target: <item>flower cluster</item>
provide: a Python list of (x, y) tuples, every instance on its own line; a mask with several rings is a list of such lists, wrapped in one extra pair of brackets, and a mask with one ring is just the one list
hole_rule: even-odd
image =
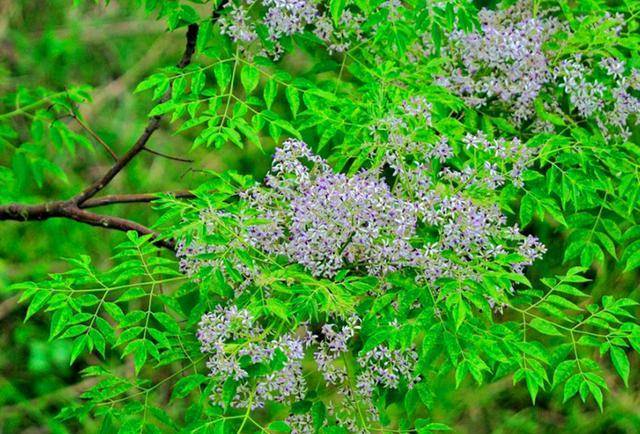
[(337, 365), (334, 362), (348, 351), (348, 342), (355, 334), (359, 326), (359, 318), (353, 316), (348, 319), (346, 324), (338, 331), (335, 330), (336, 325), (332, 324), (327, 324), (323, 325), (322, 330), (323, 339), (319, 343), (317, 351), (313, 354), (318, 368), (327, 383), (332, 384), (340, 384), (344, 382), (347, 374), (345, 368)]
[[(544, 247), (537, 241), (534, 249), (510, 248), (513, 243), (522, 246), (526, 241), (517, 228), (506, 225), (506, 218), (495, 204), (486, 204), (482, 199), (487, 198), (487, 190), (494, 190), (509, 181), (518, 186), (522, 185), (522, 175), (525, 169), (533, 163), (537, 149), (526, 145), (516, 138), (509, 140), (501, 138), (490, 140), (482, 131), (464, 136), (462, 144), (471, 158), (461, 169), (447, 163), (453, 156), (453, 150), (446, 136), (441, 136), (426, 142), (414, 133), (424, 123), (424, 107), (429, 107), (427, 101), (420, 99), (420, 110), (407, 110), (407, 107), (415, 107), (418, 99), (414, 97), (411, 101), (403, 103), (400, 110), (402, 115), (390, 115), (382, 119), (371, 128), (373, 144), (372, 149), (385, 148), (384, 164), (392, 168), (395, 177), (393, 193), (414, 204), (418, 223), (437, 231), (437, 239), (417, 249), (410, 266), (419, 271), (418, 278), (433, 282), (441, 277), (468, 278), (475, 279), (479, 277), (474, 269), (473, 263), (477, 260), (492, 260), (511, 251), (527, 253), (522, 262), (512, 264), (513, 271), (521, 272), (524, 266), (530, 264), (544, 253)], [(378, 168), (379, 177), (383, 175), (384, 165)], [(454, 252), (457, 259), (452, 259), (446, 252)], [(478, 159), (485, 163), (476, 164)]]
[(313, 425), (313, 416), (309, 413), (304, 413), (300, 414), (294, 414), (290, 415), (286, 418), (286, 422), (291, 429), (291, 434), (314, 434), (315, 432)]
[(210, 245), (197, 240), (187, 243), (183, 240), (181, 240), (177, 243), (176, 250), (176, 255), (179, 260), (179, 268), (182, 273), (192, 278), (198, 271), (204, 267), (211, 267), (215, 265), (214, 261), (202, 259), (204, 255), (216, 252), (218, 250), (215, 245)]
[(426, 126), (431, 126), (432, 122), (432, 104), (428, 102), (426, 98), (422, 96), (414, 96), (402, 102), (402, 111), (407, 115), (415, 117), (419, 117), (423, 118)]
[[(356, 420), (371, 422), (378, 418), (378, 412), (374, 404), (376, 389), (399, 389), (402, 384), (410, 388), (421, 379), (415, 372), (418, 355), (413, 349), (402, 350), (392, 349), (385, 345), (380, 345), (359, 355), (356, 360), (357, 366), (351, 374), (353, 378), (347, 378), (346, 365), (351, 350), (349, 344), (359, 327), (359, 317), (351, 316), (337, 332), (337, 324), (325, 324), (322, 329), (322, 337), (314, 354), (318, 369), (323, 375), (327, 383), (336, 386), (342, 405), (336, 408), (331, 401), (328, 407), (330, 414), (334, 416), (341, 426), (355, 433), (366, 432)], [(343, 365), (338, 365), (338, 361), (342, 361)]]
[(556, 69), (555, 76), (563, 81), (559, 84), (569, 96), (572, 104), (583, 117), (589, 117), (604, 107), (603, 97), (606, 90), (605, 86), (596, 80), (590, 82), (587, 78), (588, 67), (580, 63), (580, 57), (575, 58), (565, 59)]
[(584, 59), (580, 54), (564, 60), (554, 69), (554, 76), (560, 81), (560, 85), (568, 96), (571, 104), (581, 117), (595, 119), (601, 132), (608, 140), (617, 136), (627, 139), (631, 136), (629, 122), (632, 118), (636, 124), (640, 121), (640, 99), (634, 95), (640, 88), (639, 83), (640, 71), (632, 69), (628, 72), (625, 64), (621, 61), (611, 58), (602, 58), (597, 65), (603, 72), (599, 79), (597, 68), (589, 65), (588, 59)]
[[(182, 242), (178, 251), (184, 271), (201, 274), (203, 267), (229, 268), (229, 263), (242, 274), (245, 287), (260, 286), (262, 296), (269, 298), (269, 263), (298, 264), (315, 277), (330, 279), (341, 273), (385, 277), (391, 272), (404, 272), (419, 283), (428, 282), (435, 293), (444, 293), (446, 279), (481, 281), (487, 262), (510, 258), (501, 262), (506, 271), (519, 273), (544, 253), (544, 247), (535, 237), (522, 235), (516, 225), (511, 226), (495, 202), (486, 198), (507, 182), (522, 183), (522, 174), (537, 152), (516, 140), (490, 139), (479, 131), (461, 140), (431, 131), (432, 107), (426, 97), (413, 96), (371, 128), (372, 149), (384, 149), (383, 158), (352, 174), (335, 173), (330, 164), (300, 140), (289, 139), (276, 149), (265, 182), (240, 193), (235, 215), (226, 209), (203, 211), (200, 215), (206, 234), (233, 232), (224, 242), (210, 246), (205, 237), (193, 239), (192, 246)], [(328, 414), (349, 432), (362, 432), (363, 426), (379, 417), (375, 404), (380, 389), (408, 389), (421, 379), (416, 368), (418, 356), (413, 346), (401, 349), (385, 342), (356, 355), (353, 351), (362, 320), (355, 315), (333, 324), (329, 318), (314, 335), (304, 326), (275, 337), (258, 325), (246, 310), (219, 307), (202, 318), (198, 335), (212, 376), (218, 380), (231, 378), (238, 383), (231, 405), (235, 407), (260, 408), (269, 401), (286, 402), (303, 399), (307, 393), (305, 353), (313, 357), (313, 368), (335, 391), (341, 405), (328, 404)], [(293, 414), (287, 419), (294, 432), (308, 432), (309, 414)], [(225, 256), (234, 249), (260, 252), (250, 259)], [(212, 401), (223, 405), (222, 385), (214, 387)], [(487, 294), (485, 298), (492, 306), (496, 303)], [(231, 219), (233, 224), (220, 224)]]
[(457, 28), (448, 35), (449, 45), (444, 48), (444, 55), (449, 57), (450, 62), (438, 82), (461, 96), (472, 106), (482, 106), (495, 99), (506, 105), (506, 111), (512, 111), (512, 117), (518, 124), (533, 115), (533, 103), (543, 87), (551, 77), (548, 58), (543, 48), (544, 44), (560, 29), (560, 23), (552, 17), (544, 18), (532, 17), (532, 9), (528, 2), (519, 2), (506, 10), (481, 10), (479, 14), (480, 30), (467, 33)]
[(501, 162), (501, 166), (508, 169), (508, 173), (504, 173), (488, 161), (490, 159), (485, 160), (484, 168), (487, 174), (484, 178), (486, 187), (492, 190), (504, 184), (506, 174), (515, 186), (519, 187), (523, 186), (522, 176), (525, 169), (532, 164), (537, 153), (537, 148), (533, 147), (528, 147), (524, 144), (516, 137), (509, 141), (502, 138), (498, 138), (490, 141), (481, 130), (474, 134), (467, 134), (463, 140), (467, 150), (480, 152), (483, 155), (494, 157)]
[(242, 0), (228, 2), (220, 19), (222, 33), (229, 36), (233, 41), (248, 44), (260, 40), (259, 28), (264, 27), (266, 31), (266, 35), (261, 44), (262, 53), (277, 58), (283, 54), (283, 48), (279, 41), (284, 37), (302, 33), (306, 30), (310, 30), (313, 34), (325, 43), (329, 52), (345, 52), (354, 41), (362, 40), (362, 30), (361, 25), (364, 20), (364, 15), (345, 9), (336, 24), (318, 0)]
[[(359, 406), (366, 406), (369, 417), (372, 421), (377, 413), (373, 404), (374, 391), (379, 387), (387, 389), (398, 389), (402, 383), (410, 388), (420, 379), (414, 372), (418, 354), (412, 349), (404, 351), (380, 345), (360, 355), (357, 359), (358, 372), (354, 373), (353, 382), (347, 375), (343, 359), (351, 352), (352, 340), (360, 328), (360, 319), (354, 315), (348, 318), (342, 326), (329, 323), (323, 325), (318, 336), (307, 331), (303, 326), (298, 334), (288, 333), (271, 340), (266, 339), (266, 332), (246, 309), (239, 309), (233, 305), (229, 307), (217, 306), (213, 312), (203, 315), (198, 327), (197, 336), (201, 344), (201, 351), (210, 356), (207, 365), (211, 376), (217, 380), (211, 399), (216, 404), (224, 406), (222, 385), (226, 379), (231, 378), (239, 383), (231, 403), (234, 408), (260, 408), (270, 401), (283, 402), (303, 399), (308, 391), (302, 362), (307, 348), (315, 346), (314, 357), (317, 368), (327, 383), (338, 387), (338, 393), (350, 403), (350, 408), (335, 409), (330, 405), (330, 410), (344, 426), (358, 425), (350, 417)], [(309, 415), (292, 415), (288, 419), (298, 432), (305, 433)], [(269, 368), (250, 383), (248, 369), (259, 364)]]
[[(365, 173), (352, 176), (334, 173), (327, 163), (312, 154), (305, 143), (295, 140), (287, 140), (274, 157), (272, 170), (266, 180), (268, 189), (257, 188), (249, 192), (246, 196), (251, 206), (262, 211), (261, 218), (269, 220), (270, 224), (250, 226), (250, 241), (257, 248), (272, 254), (287, 256), (293, 261), (302, 264), (315, 275), (329, 277), (344, 267), (363, 267), (369, 274), (378, 275), (401, 268), (410, 262), (415, 252), (410, 243), (415, 233), (416, 217), (414, 205), (391, 194), (389, 187), (382, 180)], [(304, 165), (303, 159), (315, 163), (311, 169)]]
[(341, 16), (337, 27), (328, 15), (324, 14), (319, 17), (315, 23), (313, 33), (326, 44), (329, 53), (342, 53), (347, 51), (354, 42), (362, 41), (363, 37), (362, 24), (365, 18), (363, 14), (355, 13), (348, 9), (345, 9)]
[[(437, 82), (460, 96), (471, 106), (480, 107), (492, 104), (501, 104), (502, 111), (510, 111), (512, 120), (518, 124), (535, 117), (534, 102), (544, 90), (553, 93), (556, 85), (563, 89), (573, 107), (581, 117), (594, 119), (605, 138), (610, 139), (618, 136), (628, 140), (630, 136), (628, 121), (640, 111), (640, 101), (635, 95), (638, 70), (627, 71), (626, 65), (622, 61), (606, 57), (596, 61), (578, 54), (563, 59), (557, 64), (553, 63), (557, 55), (544, 45), (560, 31), (571, 37), (571, 31), (554, 17), (541, 15), (533, 17), (531, 4), (524, 0), (504, 10), (483, 9), (479, 14), (481, 27), (478, 31), (466, 32), (457, 28), (448, 34), (448, 44), (442, 49), (449, 60)], [(604, 14), (601, 19), (587, 26), (591, 31), (609, 31), (613, 38), (620, 33), (625, 21), (623, 17)], [(535, 129), (549, 130), (551, 126), (548, 122), (536, 120)], [(551, 106), (554, 111), (561, 110), (557, 101), (544, 101), (544, 105)], [(592, 64), (598, 64), (603, 74)]]
[[(210, 354), (207, 366), (210, 371), (210, 376), (218, 380), (211, 398), (214, 403), (224, 406), (223, 391), (223, 383), (228, 377), (240, 382), (230, 405), (237, 408), (261, 408), (269, 401), (284, 402), (290, 400), (301, 400), (306, 392), (306, 382), (302, 370), (302, 361), (306, 347), (312, 343), (312, 338), (308, 336), (298, 336), (293, 333), (288, 333), (270, 341), (263, 339), (264, 330), (257, 324), (247, 310), (240, 310), (234, 305), (227, 307), (218, 306), (215, 311), (204, 315), (199, 323), (197, 336), (201, 344), (201, 352)], [(259, 363), (272, 368), (275, 362), (277, 367), (258, 377), (253, 386), (248, 383), (248, 367)]]
[[(443, 277), (479, 279), (478, 263), (520, 251), (528, 253), (521, 262), (512, 264), (512, 271), (522, 271), (522, 265), (531, 263), (545, 251), (543, 245), (533, 250), (518, 247), (526, 240), (515, 227), (509, 227), (504, 216), (495, 203), (486, 204), (469, 194), (480, 187), (496, 188), (504, 182), (503, 168), (488, 163), (480, 169), (442, 167), (434, 180), (429, 160), (445, 161), (451, 152), (445, 139), (440, 139), (435, 146), (407, 140), (398, 123), (391, 121), (387, 125), (389, 136), (399, 140), (389, 152), (387, 160), (396, 173), (395, 187), (391, 188), (384, 179), (383, 168), (374, 168), (351, 176), (335, 173), (325, 160), (313, 154), (306, 144), (297, 140), (288, 140), (276, 151), (271, 172), (267, 175), (264, 186), (257, 186), (243, 193), (242, 197), (249, 211), (236, 217), (239, 230), (227, 244), (210, 246), (198, 238), (188, 246), (181, 244), (178, 252), (183, 269), (192, 273), (206, 266), (224, 268), (225, 257), (203, 259), (199, 252), (225, 253), (233, 243), (248, 244), (267, 255), (281, 256), (302, 265), (314, 276), (331, 277), (344, 268), (380, 277), (397, 270), (410, 269), (415, 271), (416, 279), (433, 283)], [(503, 158), (505, 166), (517, 180), (530, 153), (517, 141), (488, 140), (479, 134), (465, 139), (468, 148), (480, 147)], [(218, 222), (230, 216), (218, 210), (208, 210), (200, 214), (204, 224), (212, 232), (220, 229)], [(246, 278), (242, 286), (251, 285), (255, 272), (242, 261), (234, 260), (234, 265)], [(427, 240), (417, 236), (419, 227), (438, 235)], [(403, 157), (410, 147), (415, 157), (409, 162)], [(506, 164), (510, 159), (512, 163), (510, 170)]]
[(230, 2), (229, 5), (225, 8), (227, 12), (218, 19), (221, 27), (221, 33), (227, 35), (236, 42), (243, 42), (248, 43), (258, 39), (258, 35), (256, 31), (255, 25), (248, 13), (247, 7), (242, 4), (237, 4), (234, 2)]
[(421, 378), (414, 374), (415, 366), (418, 359), (418, 354), (412, 349), (405, 351), (397, 349), (391, 349), (384, 345), (379, 345), (358, 358), (358, 362), (362, 370), (357, 379), (357, 389), (360, 394), (364, 396), (371, 397), (376, 387), (380, 386), (386, 389), (398, 389), (401, 380), (407, 381), (407, 388), (412, 388)]

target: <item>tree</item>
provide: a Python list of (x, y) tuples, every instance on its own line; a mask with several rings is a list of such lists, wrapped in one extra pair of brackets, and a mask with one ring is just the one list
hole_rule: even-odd
[[(438, 418), (437, 402), (461, 387), (479, 388), (506, 378), (527, 390), (532, 405), (560, 396), (559, 412), (576, 396), (603, 411), (610, 370), (628, 387), (640, 340), (636, 301), (622, 279), (632, 280), (640, 261), (637, 220), (639, 197), (636, 118), (640, 107), (636, 5), (581, 4), (572, 8), (565, 2), (519, 2), (479, 9), (472, 2), (252, 1), (159, 1), (144, 1), (147, 12), (156, 12), (172, 32), (186, 33), (183, 55), (177, 65), (156, 70), (137, 84), (134, 94), (151, 95), (155, 102), (144, 130), (123, 153), (103, 139), (81, 113), (91, 97), (86, 87), (10, 91), (0, 104), (0, 143), (11, 152), (11, 162), (3, 168), (0, 219), (21, 222), (63, 219), (127, 233), (105, 266), (96, 266), (87, 253), (69, 261), (65, 271), (11, 285), (28, 304), (26, 318), (48, 318), (50, 341), (67, 343), (71, 364), (82, 363), (87, 390), (59, 413), (64, 424), (98, 422), (104, 431), (173, 432), (432, 432), (455, 423), (455, 414)], [(251, 176), (237, 170), (203, 171), (202, 183), (156, 193), (132, 192), (104, 195), (102, 191), (146, 153), (175, 165), (194, 163), (197, 158), (154, 149), (148, 144), (167, 119), (173, 132), (189, 139), (192, 154), (215, 155), (235, 146), (237, 154), (257, 150), (268, 166), (266, 175)], [(48, 158), (51, 148), (74, 155), (77, 148), (97, 146), (111, 162), (106, 170), (82, 184), (68, 199), (41, 199), (40, 194), (67, 177), (65, 163)], [(95, 207), (148, 202), (141, 221), (94, 212)], [(32, 195), (26, 185), (32, 177), (41, 193)], [(173, 182), (181, 185), (184, 174), (172, 169)]]

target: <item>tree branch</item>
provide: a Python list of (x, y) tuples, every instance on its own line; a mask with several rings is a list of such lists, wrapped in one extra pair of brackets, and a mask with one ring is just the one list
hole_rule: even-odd
[[(131, 161), (136, 155), (142, 151), (153, 134), (160, 126), (161, 116), (153, 116), (149, 121), (145, 129), (133, 145), (122, 157), (118, 158), (109, 170), (99, 179), (94, 182), (80, 193), (66, 201), (58, 201), (35, 205), (15, 204), (0, 206), (0, 220), (31, 221), (39, 221), (51, 218), (66, 218), (94, 226), (123, 231), (134, 230), (141, 234), (152, 234), (155, 244), (175, 251), (175, 244), (170, 240), (162, 239), (152, 230), (138, 223), (117, 217), (96, 214), (84, 209), (89, 207), (106, 205), (112, 203), (118, 203), (154, 200), (155, 195), (134, 195), (136, 200), (126, 200), (121, 196), (109, 196), (89, 202), (91, 198), (108, 185)], [(195, 51), (196, 42), (199, 28), (197, 24), (190, 24), (187, 30), (185, 51), (177, 66), (182, 69), (189, 64)], [(170, 90), (161, 98), (160, 103), (167, 101), (170, 97)]]
[[(160, 114), (152, 117), (141, 135), (130, 149), (120, 158), (114, 164), (102, 177), (93, 183), (83, 191), (72, 199), (79, 207), (88, 199), (92, 197), (110, 183), (115, 177), (138, 153), (142, 151), (154, 132), (159, 128), (162, 117)], [(187, 31), (185, 51), (181, 60), (178, 62), (177, 67), (182, 69), (190, 64), (195, 48), (199, 28), (197, 24), (190, 24)], [(160, 103), (166, 102), (170, 97), (170, 90), (161, 98)]]
[(144, 150), (150, 153), (167, 159), (185, 163), (193, 163), (194, 161), (195, 160), (173, 156), (156, 151), (145, 146)]
[(131, 148), (99, 179), (93, 183), (80, 193), (70, 200), (81, 206), (83, 202), (92, 197), (110, 183), (113, 179), (144, 147), (155, 131), (159, 128), (161, 116), (153, 116), (144, 131)]
[(42, 204), (34, 205), (11, 204), (0, 207), (0, 220), (29, 221), (40, 221), (47, 220), (51, 218), (65, 218), (98, 227), (122, 231), (126, 231), (133, 230), (143, 235), (152, 234), (154, 243), (160, 246), (171, 250), (175, 250), (175, 246), (174, 242), (170, 240), (160, 239), (157, 233), (150, 229), (138, 223), (118, 217), (102, 215), (96, 214), (82, 209), (76, 204), (70, 201), (59, 201)]

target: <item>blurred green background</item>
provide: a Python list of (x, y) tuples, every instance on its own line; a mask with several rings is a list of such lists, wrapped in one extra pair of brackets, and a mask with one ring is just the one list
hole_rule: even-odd
[[(165, 23), (145, 14), (134, 1), (111, 1), (108, 6), (84, 2), (74, 5), (68, 0), (0, 0), (0, 98), (13, 93), (21, 86), (32, 88), (40, 86), (55, 90), (78, 84), (91, 84), (93, 101), (80, 109), (91, 128), (118, 153), (124, 152), (146, 126), (146, 114), (153, 104), (148, 94), (132, 94), (137, 83), (158, 68), (174, 64), (183, 51), (183, 31), (166, 32)], [(69, 368), (70, 343), (47, 343), (49, 328), (47, 315), (43, 313), (23, 324), (25, 310), (8, 286), (13, 283), (44, 278), (48, 273), (65, 270), (64, 257), (88, 253), (99, 266), (107, 267), (115, 245), (124, 239), (124, 234), (95, 228), (65, 220), (55, 219), (42, 222), (0, 222), (0, 433), (96, 432), (100, 424), (89, 419), (78, 423), (59, 423), (54, 418), (60, 408), (90, 385), (78, 372), (92, 360), (85, 360)], [(616, 377), (607, 378), (612, 390), (606, 400), (603, 414), (593, 405), (581, 405), (576, 399), (564, 406), (559, 393), (542, 393), (534, 408), (524, 387), (513, 387), (511, 378), (505, 378), (481, 387), (467, 381), (456, 392), (442, 393), (435, 405), (433, 419), (451, 425), (458, 433), (640, 433), (640, 393), (637, 357), (633, 356), (631, 386), (625, 390)], [(105, 193), (157, 192), (193, 188), (207, 178), (202, 169), (223, 170), (232, 168), (244, 173), (261, 176), (269, 166), (268, 156), (251, 146), (242, 150), (230, 146), (217, 151), (199, 149), (189, 154), (192, 138), (187, 134), (174, 135), (172, 126), (165, 122), (149, 145), (168, 154), (194, 159), (194, 163), (179, 163), (146, 153), (137, 158), (109, 187)], [(63, 163), (70, 182), (46, 183), (40, 190), (34, 181), (23, 194), (35, 201), (63, 199), (75, 194), (110, 165), (109, 157), (97, 146), (95, 152), (80, 148), (74, 160)], [(531, 270), (531, 275), (550, 274), (561, 263), (562, 241), (548, 226), (535, 229), (549, 247), (549, 255)], [(620, 292), (626, 294), (638, 286), (633, 276), (622, 280), (615, 270), (599, 269), (594, 290), (597, 295)], [(146, 203), (110, 206), (103, 211), (151, 225), (156, 215)], [(8, 151), (0, 149), (0, 163), (10, 164)], [(443, 384), (439, 389), (452, 390), (450, 384)]]

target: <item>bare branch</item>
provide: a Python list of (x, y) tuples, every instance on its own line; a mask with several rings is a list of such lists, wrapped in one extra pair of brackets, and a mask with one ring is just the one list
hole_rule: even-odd
[(72, 116), (81, 127), (90, 135), (103, 146), (104, 149), (110, 154), (114, 161), (118, 161), (118, 158), (116, 154), (105, 141), (86, 124), (76, 115), (72, 113)]
[(84, 202), (80, 208), (84, 209), (126, 203), (147, 203), (156, 200), (160, 197), (160, 194), (168, 194), (176, 198), (195, 198), (194, 194), (188, 191), (175, 191), (177, 192), (159, 193), (127, 194), (119, 195), (108, 195), (97, 198), (91, 198)]
[(165, 158), (176, 161), (187, 163), (192, 163), (195, 161), (193, 160), (169, 155), (153, 150), (145, 146), (144, 150), (152, 154)]
[(195, 50), (199, 28), (198, 24), (189, 24), (186, 35), (186, 44), (185, 51), (181, 60), (177, 65), (178, 68), (184, 68), (191, 63), (191, 60)]
[[(151, 118), (147, 126), (141, 135), (130, 149), (99, 179), (93, 183), (83, 191), (72, 199), (79, 206), (88, 199), (92, 197), (109, 184), (113, 179), (138, 153), (142, 151), (153, 134), (159, 127), (162, 116), (156, 115)], [(177, 65), (180, 68), (184, 68), (189, 64), (194, 53), (199, 27), (195, 24), (191, 24), (188, 28), (186, 36), (186, 43), (184, 55)], [(160, 103), (167, 101), (170, 96), (170, 90), (161, 98)]]
[(131, 148), (99, 179), (93, 183), (83, 191), (72, 199), (76, 204), (81, 205), (85, 201), (93, 196), (109, 184), (113, 179), (144, 147), (160, 124), (161, 116), (153, 116), (142, 134)]

